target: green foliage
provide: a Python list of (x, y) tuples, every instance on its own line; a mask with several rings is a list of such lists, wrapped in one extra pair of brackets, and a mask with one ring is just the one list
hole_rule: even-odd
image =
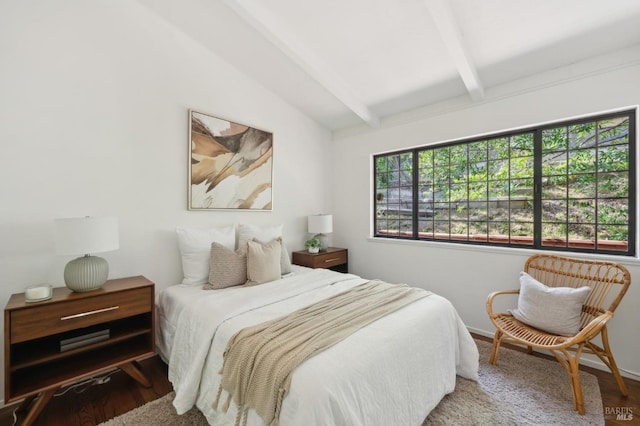
[(310, 239), (308, 239), (305, 243), (305, 248), (309, 249), (310, 248), (319, 248), (321, 247), (321, 243), (319, 239), (314, 237)]
[(412, 157), (412, 152), (385, 156), (378, 156), (375, 163), (376, 168), (375, 172), (376, 176), (376, 189), (385, 189), (389, 187), (397, 186), (401, 182), (410, 184), (413, 166)]

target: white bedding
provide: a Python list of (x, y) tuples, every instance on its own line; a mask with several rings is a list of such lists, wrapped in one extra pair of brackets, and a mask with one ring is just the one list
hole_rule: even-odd
[[(450, 302), (438, 295), (432, 295), (407, 306), (373, 323), (334, 346), (302, 363), (294, 372), (289, 393), (284, 399), (279, 420), (281, 425), (419, 425), (444, 396), (454, 390), (456, 374), (474, 380), (478, 378), (478, 351), (473, 340)], [(204, 290), (199, 286), (172, 286), (159, 293), (157, 301), (158, 350), (169, 366), (169, 377), (176, 393), (174, 405), (179, 414), (186, 412), (195, 404), (212, 425), (234, 425), (237, 409), (232, 402), (227, 413), (212, 410), (212, 405), (219, 387), (223, 352), (229, 339), (242, 328), (272, 319), (363, 283), (365, 279), (324, 269), (311, 269), (294, 266), (293, 273), (280, 280), (251, 287), (235, 287), (219, 290)], [(250, 409), (247, 425), (262, 425), (261, 419)]]

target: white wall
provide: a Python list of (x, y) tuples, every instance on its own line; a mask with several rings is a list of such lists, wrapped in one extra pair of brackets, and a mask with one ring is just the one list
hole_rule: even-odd
[[(70, 257), (54, 255), (53, 218), (64, 217), (116, 215), (120, 223), (120, 250), (102, 254), (109, 261), (111, 278), (142, 274), (157, 283), (157, 291), (181, 280), (181, 268), (174, 228), (179, 225), (213, 226), (237, 223), (284, 224), (285, 241), (290, 250), (302, 248), (306, 234), (306, 215), (331, 210), (325, 170), (330, 142), (330, 133), (136, 3), (124, 0), (96, 1), (73, 0), (9, 1), (3, 3), (0, 15), (0, 229), (0, 303), (3, 307), (11, 293), (22, 292), (27, 285), (44, 282), (63, 287), (62, 271)], [(188, 108), (273, 131), (274, 135), (274, 208), (272, 212), (187, 211)]]
[[(487, 316), (485, 308), (486, 297), (492, 290), (518, 288), (518, 274), (525, 260), (533, 252), (526, 250), (494, 249), (432, 243), (379, 242), (370, 240), (371, 202), (371, 154), (513, 128), (638, 104), (640, 100), (640, 62), (636, 58), (635, 65), (567, 81), (563, 84), (544, 86), (533, 92), (523, 91), (516, 85), (486, 91), (486, 101), (474, 105), (458, 100), (438, 106), (443, 109), (449, 108), (449, 113), (438, 113), (438, 108), (426, 109), (421, 120), (415, 112), (413, 118), (399, 117), (390, 120), (379, 129), (349, 129), (336, 134), (333, 153), (335, 182), (334, 187), (334, 242), (349, 247), (350, 271), (366, 277), (406, 283), (429, 289), (450, 299), (456, 307), (467, 326), (484, 334), (492, 335), (494, 329)], [(618, 365), (629, 372), (640, 374), (640, 339), (636, 337), (640, 316), (640, 262), (633, 259), (621, 259), (631, 271), (633, 282), (610, 324), (610, 338)], [(637, 58), (640, 48), (630, 53)], [(562, 71), (569, 75), (576, 69)]]

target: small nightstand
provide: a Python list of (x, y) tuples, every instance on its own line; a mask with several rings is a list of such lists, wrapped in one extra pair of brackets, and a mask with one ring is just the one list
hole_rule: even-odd
[(339, 272), (348, 273), (348, 249), (343, 248), (330, 247), (316, 254), (310, 253), (306, 250), (297, 251), (293, 252), (293, 257), (292, 262), (297, 265), (313, 268), (322, 268), (331, 269)]
[(136, 360), (155, 354), (155, 310), (154, 283), (141, 276), (108, 280), (101, 289), (77, 294), (64, 287), (53, 288), (53, 297), (47, 301), (26, 303), (24, 293), (13, 294), (6, 305), (4, 313), (5, 327), (5, 403), (25, 398), (19, 410), (28, 411), (22, 425), (31, 425), (47, 403), (60, 387), (114, 368), (119, 368), (145, 387), (152, 385), (140, 369)]

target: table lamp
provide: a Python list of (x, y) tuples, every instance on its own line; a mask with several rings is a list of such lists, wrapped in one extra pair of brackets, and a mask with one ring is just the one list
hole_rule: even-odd
[(326, 250), (326, 235), (324, 234), (332, 233), (332, 215), (326, 214), (320, 214), (318, 215), (312, 215), (308, 216), (308, 232), (315, 235), (313, 236), (319, 239), (321, 244), (320, 250)]
[(74, 292), (85, 292), (100, 288), (108, 280), (108, 262), (104, 259), (90, 254), (117, 250), (119, 247), (118, 222), (116, 217), (83, 217), (81, 218), (72, 218), (56, 219), (56, 254), (61, 255), (83, 255), (67, 263), (64, 272), (65, 285)]

